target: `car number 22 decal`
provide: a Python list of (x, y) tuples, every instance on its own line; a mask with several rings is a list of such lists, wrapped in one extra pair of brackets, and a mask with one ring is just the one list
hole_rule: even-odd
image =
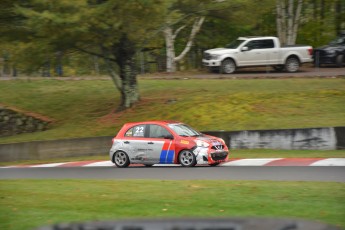
[(134, 135), (132, 135), (138, 137), (142, 137), (144, 136), (145, 126), (136, 126), (138, 127), (134, 127)]

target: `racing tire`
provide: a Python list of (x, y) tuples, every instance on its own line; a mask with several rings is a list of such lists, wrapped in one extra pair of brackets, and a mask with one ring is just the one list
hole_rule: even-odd
[(221, 66), (221, 73), (230, 74), (235, 72), (236, 70), (236, 65), (234, 61), (232, 59), (228, 58), (224, 60), (223, 59)]
[(212, 163), (214, 164), (209, 164), (209, 166), (214, 167), (219, 165), (221, 163)]
[(344, 56), (345, 55), (341, 54), (337, 56), (336, 59), (336, 66), (340, 68), (344, 66)]
[(114, 162), (116, 166), (120, 168), (124, 168), (129, 166), (130, 162), (128, 155), (123, 151), (117, 151), (114, 155)]
[(296, 57), (290, 57), (286, 60), (285, 67), (286, 71), (290, 73), (293, 73), (298, 71), (300, 64), (299, 59)]
[(196, 158), (194, 154), (195, 153), (193, 153), (189, 150), (183, 150), (179, 155), (179, 160), (180, 164), (184, 167), (191, 167), (195, 166), (197, 162), (196, 163)]

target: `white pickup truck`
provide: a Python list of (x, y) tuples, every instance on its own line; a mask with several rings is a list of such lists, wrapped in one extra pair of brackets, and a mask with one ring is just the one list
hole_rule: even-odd
[(210, 67), (212, 69), (216, 68), (223, 73), (229, 74), (235, 72), (237, 68), (243, 67), (262, 66), (271, 66), (278, 71), (286, 70), (288, 72), (296, 72), (302, 63), (311, 62), (313, 61), (312, 57), (313, 49), (311, 46), (298, 45), (280, 46), (280, 40), (276, 37), (240, 37), (228, 45), (224, 48), (217, 48), (204, 51), (203, 59), (202, 61), (204, 66)]

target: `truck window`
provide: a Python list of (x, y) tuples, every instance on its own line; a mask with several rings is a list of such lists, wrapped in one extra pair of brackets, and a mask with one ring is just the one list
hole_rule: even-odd
[(226, 45), (225, 48), (234, 49), (235, 49), (241, 44), (246, 40), (244, 40), (238, 39), (234, 41), (229, 44)]
[(272, 39), (265, 39), (263, 40), (255, 40), (248, 42), (246, 46), (250, 49), (263, 49), (274, 48), (274, 43)]

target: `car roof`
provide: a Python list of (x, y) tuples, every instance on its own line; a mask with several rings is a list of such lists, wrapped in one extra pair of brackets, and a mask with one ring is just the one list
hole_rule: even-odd
[(148, 121), (132, 122), (127, 123), (124, 125), (132, 125), (147, 124), (165, 124), (163, 125), (172, 124), (180, 124), (183, 122), (171, 120), (150, 120), (152, 121)]

